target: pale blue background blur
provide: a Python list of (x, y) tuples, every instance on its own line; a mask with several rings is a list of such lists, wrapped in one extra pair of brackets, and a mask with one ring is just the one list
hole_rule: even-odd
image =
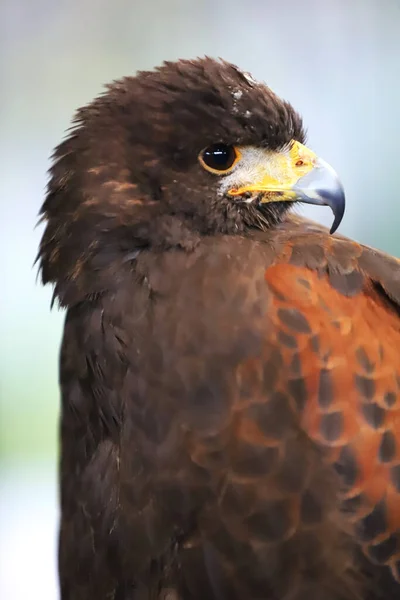
[[(34, 229), (45, 188), (49, 153), (62, 137), (75, 108), (91, 100), (109, 80), (160, 64), (161, 60), (209, 54), (230, 60), (264, 80), (303, 114), (309, 133), (309, 144), (340, 173), (347, 192), (347, 211), (341, 232), (400, 256), (399, 134), (400, 78), (400, 0), (148, 0), (144, 2), (121, 0), (0, 0), (0, 197), (1, 201), (0, 420), (0, 596), (1, 600), (55, 600), (58, 596), (55, 570), (57, 514), (56, 474), (58, 393), (57, 362), (63, 314), (49, 311), (51, 292), (36, 284), (36, 269), (32, 268), (42, 228)], [(326, 223), (332, 222), (328, 209), (316, 209), (307, 213)]]

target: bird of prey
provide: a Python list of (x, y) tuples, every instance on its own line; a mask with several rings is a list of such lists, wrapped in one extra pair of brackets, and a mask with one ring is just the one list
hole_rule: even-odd
[[(67, 310), (60, 358), (61, 424), (59, 575), (62, 600), (371, 600), (400, 598), (400, 262), (396, 259), (333, 233), (344, 213), (344, 190), (334, 170), (306, 146), (302, 119), (290, 104), (232, 64), (207, 58), (167, 62), (157, 69), (113, 82), (99, 98), (77, 112), (73, 129), (54, 153), (47, 196), (41, 210), (45, 228), (38, 255), (43, 282), (53, 284), (55, 299)], [(291, 212), (298, 202), (331, 206), (336, 219), (330, 231)]]

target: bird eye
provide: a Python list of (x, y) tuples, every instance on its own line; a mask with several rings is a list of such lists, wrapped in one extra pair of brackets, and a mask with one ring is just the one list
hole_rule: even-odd
[(240, 153), (234, 146), (220, 143), (216, 143), (206, 148), (199, 154), (199, 161), (206, 170), (218, 174), (223, 174), (229, 172), (240, 157)]

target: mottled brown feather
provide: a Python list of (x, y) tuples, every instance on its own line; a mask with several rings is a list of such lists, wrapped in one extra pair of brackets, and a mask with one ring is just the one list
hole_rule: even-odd
[[(204, 239), (193, 254), (171, 251), (158, 256), (143, 251), (136, 261), (136, 282), (128, 268), (122, 282), (123, 294), (105, 293), (72, 331), (69, 317), (64, 342), (64, 398), (64, 461), (72, 496), (63, 495), (66, 507), (78, 506), (79, 490), (71, 476), (72, 467), (86, 455), (83, 471), (76, 473), (85, 499), (80, 525), (75, 511), (70, 526), (64, 510), (63, 548), (74, 553), (60, 563), (68, 581), (72, 576), (72, 564), (90, 573), (89, 594), (100, 593), (95, 585), (118, 587), (129, 572), (149, 590), (153, 561), (170, 562), (170, 572), (160, 575), (160, 585), (175, 584), (180, 594), (251, 598), (263, 593), (272, 598), (324, 597), (333, 599), (357, 597), (356, 539), (371, 560), (391, 567), (396, 578), (397, 550), (379, 555), (379, 547), (399, 531), (399, 492), (390, 480), (393, 467), (399, 463), (397, 423), (399, 398), (396, 347), (400, 340), (399, 316), (375, 284), (385, 285), (354, 265), (361, 278), (349, 290), (339, 280), (348, 281), (349, 267), (342, 269), (334, 244), (340, 245), (345, 266), (354, 249), (352, 241), (331, 240), (323, 229), (310, 233), (306, 222), (289, 218), (274, 234), (256, 235), (254, 239), (221, 237)], [(71, 382), (82, 391), (88, 385), (97, 408), (86, 406), (87, 416), (81, 413), (85, 450), (81, 451), (77, 425), (70, 414), (73, 392), (75, 411), (82, 396), (70, 390)], [(300, 260), (303, 245), (318, 244), (325, 252), (318, 271)], [(390, 459), (382, 462), (379, 450), (388, 431), (393, 436), (396, 449)], [(370, 518), (379, 504), (387, 521), (383, 531)], [(384, 418), (376, 422), (362, 408), (377, 405), (384, 411)], [(84, 522), (99, 539), (84, 543)], [(364, 394), (363, 376), (376, 385), (372, 395)], [(383, 272), (398, 262), (380, 255)], [(338, 279), (335, 290), (329, 277), (332, 262)], [(93, 359), (80, 367), (82, 352)], [(91, 549), (93, 565), (83, 554)], [(202, 584), (193, 576), (192, 561)], [(65, 369), (67, 358), (75, 375)], [(122, 343), (117, 328), (126, 332)], [(359, 246), (358, 253), (372, 252)], [(390, 392), (395, 400), (386, 404)], [(90, 597), (86, 588), (81, 598)]]

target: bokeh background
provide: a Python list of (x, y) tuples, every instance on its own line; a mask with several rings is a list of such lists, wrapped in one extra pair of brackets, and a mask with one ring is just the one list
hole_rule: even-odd
[[(75, 108), (91, 100), (109, 80), (180, 57), (221, 56), (268, 82), (277, 93), (290, 100), (303, 115), (308, 128), (310, 146), (338, 170), (347, 191), (347, 213), (340, 232), (400, 256), (399, 156), (400, 56), (400, 0), (125, 0), (0, 0), (0, 254), (1, 258), (0, 329), (0, 599), (5, 600), (56, 600), (58, 596), (56, 572), (57, 502), (57, 424), (58, 410), (57, 365), (63, 313), (50, 310), (51, 290), (39, 287), (33, 264), (42, 229), (36, 228), (37, 216), (44, 195), (51, 149), (61, 140)], [(309, 215), (328, 224), (332, 216), (324, 209), (307, 210)]]

